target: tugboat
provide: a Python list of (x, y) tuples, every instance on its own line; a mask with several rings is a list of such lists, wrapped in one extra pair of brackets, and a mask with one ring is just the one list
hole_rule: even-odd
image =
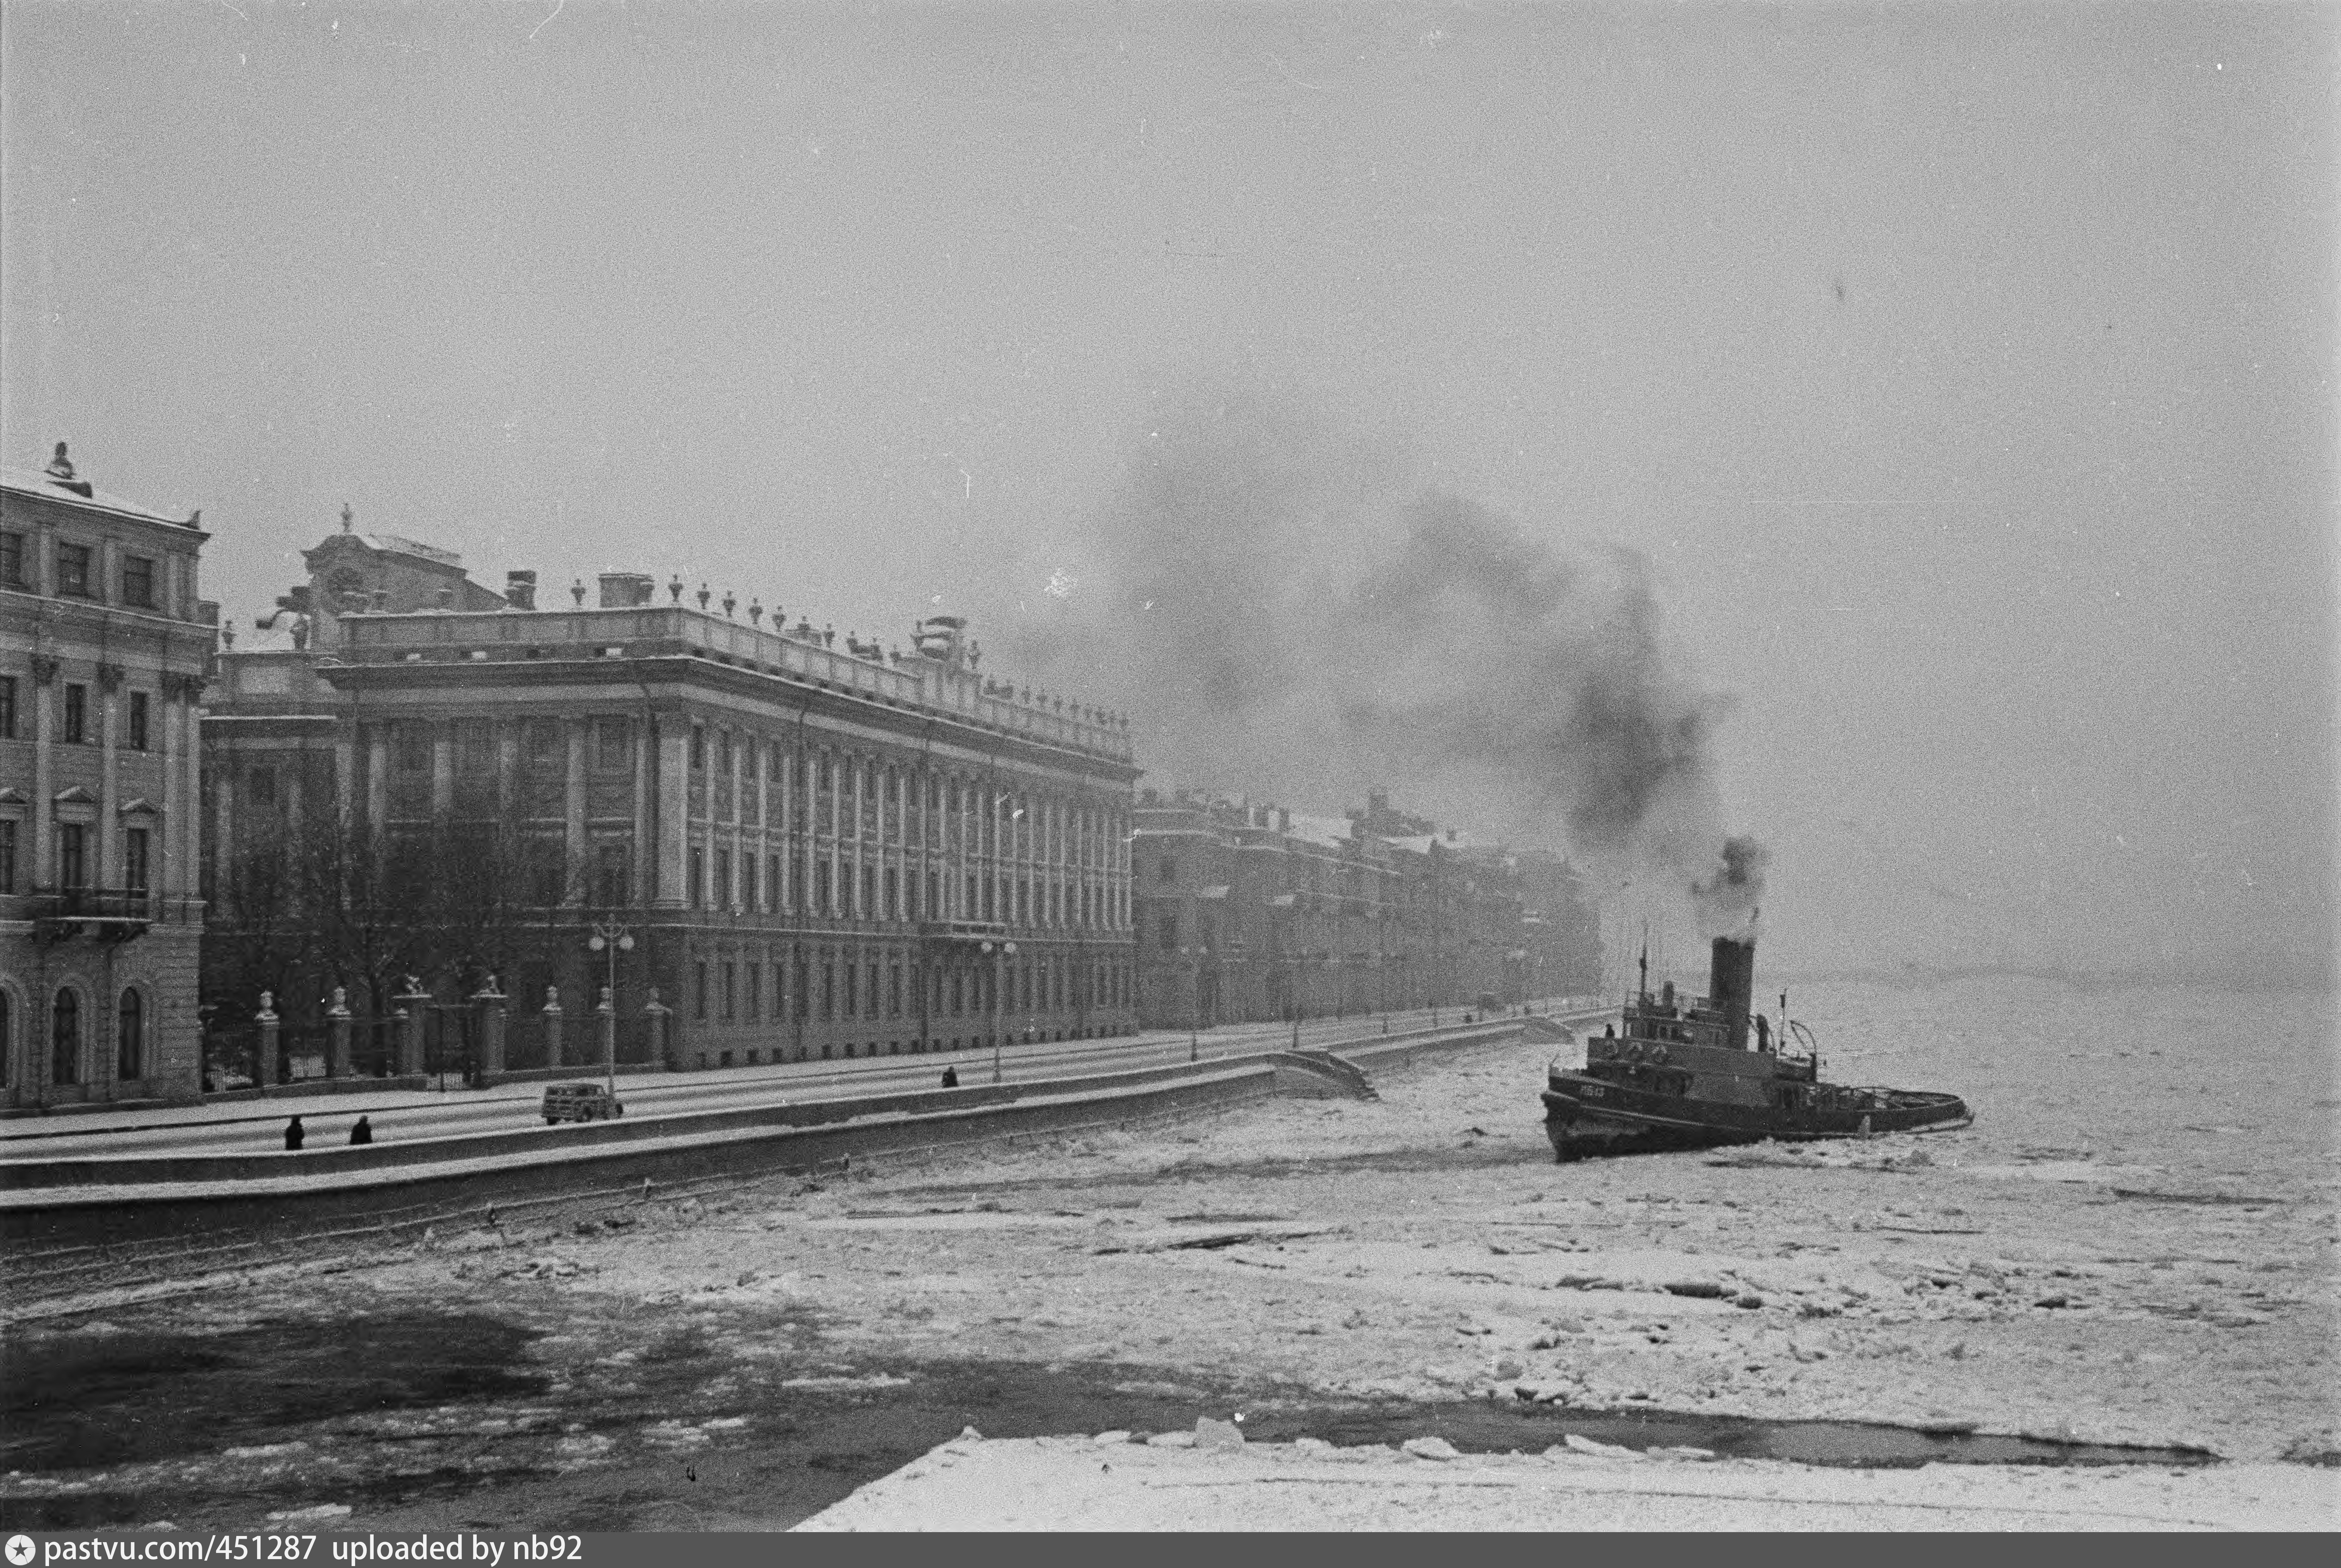
[(1620, 1027), (1588, 1041), (1582, 1071), (1553, 1064), (1541, 1097), (1556, 1159), (1564, 1164), (1584, 1155), (1702, 1147), (1761, 1141), (1850, 1137), (1967, 1125), (1973, 1116), (1958, 1096), (1938, 1092), (1846, 1087), (1821, 1082), (1816, 1042), (1803, 1024), (1785, 1018), (1778, 1036), (1761, 1014), (1754, 1015), (1754, 1047), (1749, 1042), (1755, 943), (1751, 938), (1718, 937), (1712, 941), (1709, 996), (1679, 1004), (1671, 981), (1655, 997), (1649, 993), (1646, 949), (1637, 996), (1622, 1008)]

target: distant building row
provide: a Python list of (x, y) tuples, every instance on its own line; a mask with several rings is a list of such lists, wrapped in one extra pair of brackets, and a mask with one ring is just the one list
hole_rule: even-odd
[(1149, 789), (1139, 799), (1133, 850), (1141, 1024), (1170, 1027), (1443, 1006), (1467, 1007), (1490, 997), (1509, 1006), (1534, 997), (1599, 988), (1601, 961), (1597, 918), (1574, 872), (1561, 857), (1475, 845), (1391, 808), (1383, 791), (1372, 791), (1366, 809), (1330, 819), (1182, 790), (1166, 798)]

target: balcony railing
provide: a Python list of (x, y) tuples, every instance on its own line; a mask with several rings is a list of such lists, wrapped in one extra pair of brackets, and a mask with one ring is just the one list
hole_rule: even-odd
[(920, 934), (926, 938), (957, 942), (1005, 941), (1011, 937), (1011, 928), (1006, 923), (952, 919), (920, 921)]
[(35, 888), (31, 913), (37, 918), (93, 920), (152, 921), (154, 898), (151, 890), (85, 888)]

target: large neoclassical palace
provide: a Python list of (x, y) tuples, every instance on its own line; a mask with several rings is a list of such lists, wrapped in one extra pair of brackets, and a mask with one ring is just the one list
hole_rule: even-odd
[[(567, 1008), (573, 1062), (603, 987), (613, 980), (621, 1060), (655, 1055), (678, 1068), (980, 1048), (995, 1037), (1055, 1038), (1121, 1033), (1136, 1026), (1128, 850), (1135, 768), (1125, 719), (985, 674), (962, 621), (938, 616), (902, 650), (781, 621), (760, 604), (620, 572), (537, 599), (534, 572), (515, 572), (501, 595), (471, 581), (453, 553), (394, 535), (358, 532), (345, 523), (306, 555), (311, 578), (285, 597), (293, 645), (224, 651), (204, 731), (214, 912), (210, 989), (231, 1014), (250, 1007), (272, 923), (303, 915), (243, 907), (254, 858), (336, 837), (411, 871), (410, 891), (449, 908), (412, 947), (432, 956), (411, 1002), (451, 1016), (492, 983), (511, 1012), (506, 1066), (543, 1066), (547, 1009)], [(310, 972), (276, 1001), (296, 1010), (341, 986), (350, 1009), (364, 1010), (363, 954), (315, 948)], [(591, 941), (596, 928), (623, 928), (634, 944), (615, 957)], [(433, 851), (449, 833), (484, 848), (470, 859)], [(654, 987), (666, 1011), (654, 1034), (642, 1021)], [(495, 924), (466, 945), (464, 924)], [(288, 1037), (312, 1026), (287, 1010)]]

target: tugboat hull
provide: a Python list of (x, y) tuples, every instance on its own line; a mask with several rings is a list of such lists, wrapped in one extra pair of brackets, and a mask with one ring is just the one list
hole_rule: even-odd
[(1840, 1103), (1795, 1107), (1701, 1100), (1558, 1070), (1542, 1094), (1547, 1131), (1559, 1160), (1565, 1162), (1584, 1156), (1706, 1147), (1762, 1141), (1836, 1138), (1966, 1126), (1973, 1117), (1959, 1097), (1943, 1093), (1887, 1089), (1839, 1089), (1828, 1097)]
[(1623, 1007), (1619, 1024), (1588, 1042), (1581, 1069), (1553, 1063), (1543, 1096), (1548, 1132), (1558, 1159), (1566, 1162), (1581, 1155), (1866, 1136), (1967, 1125), (1973, 1118), (1961, 1098), (1948, 1093), (1840, 1086), (1821, 1081), (1821, 1062), (1808, 1030), (1786, 1016), (1786, 994), (1778, 1032), (1752, 1008), (1753, 934), (1713, 938), (1710, 994), (1695, 1001), (1679, 998), (1671, 982), (1656, 997), (1644, 988)]

